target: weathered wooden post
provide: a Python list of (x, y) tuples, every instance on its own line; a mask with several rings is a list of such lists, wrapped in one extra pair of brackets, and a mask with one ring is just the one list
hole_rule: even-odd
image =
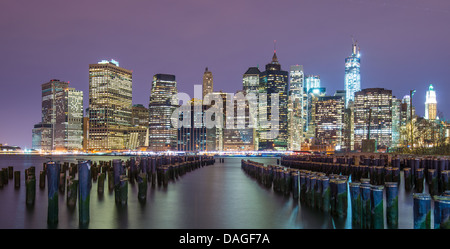
[(112, 191), (114, 188), (114, 179), (113, 172), (112, 170), (108, 170), (107, 175), (108, 173), (108, 187), (109, 191)]
[(360, 185), (362, 185), (358, 182), (351, 182), (349, 183), (352, 213), (352, 228), (361, 228), (361, 196)]
[(348, 201), (347, 186), (347, 180), (345, 179), (338, 179), (336, 182), (337, 187), (336, 198), (336, 207), (337, 215), (340, 217), (345, 217), (347, 214), (347, 205)]
[[(292, 175), (292, 188), (293, 196), (294, 200), (298, 200), (299, 192), (299, 174), (296, 172), (295, 171)], [(267, 185), (268, 180), (266, 180), (265, 184)], [(267, 174), (264, 175), (267, 176)]]
[(437, 170), (433, 169), (428, 169), (428, 182), (429, 192), (431, 196), (437, 195), (438, 194), (439, 184), (438, 186)]
[(417, 193), (421, 193), (423, 192), (424, 178), (424, 169), (422, 168), (417, 168), (415, 174), (415, 192)]
[(300, 202), (302, 203), (306, 203), (306, 191), (307, 193), (306, 177), (307, 177), (305, 173), (301, 172), (300, 175)]
[(405, 188), (405, 190), (410, 191), (412, 188), (412, 179), (411, 168), (404, 168), (403, 170), (404, 174)]
[(66, 203), (69, 208), (71, 210), (75, 208), (78, 196), (78, 180), (74, 179), (76, 178), (72, 176), (69, 176), (68, 180), (67, 178), (67, 192)]
[(15, 188), (20, 188), (20, 171), (14, 171), (14, 180)]
[(370, 229), (371, 227), (371, 185), (366, 185), (362, 184), (360, 185), (361, 191), (361, 201), (362, 205), (361, 220), (361, 228), (366, 229)]
[(138, 199), (141, 203), (145, 203), (146, 202), (147, 190), (147, 175), (144, 173), (140, 173), (138, 176), (137, 183), (138, 181)]
[(436, 196), (432, 199), (434, 199), (434, 229), (450, 229), (450, 196)]
[(100, 173), (98, 177), (97, 193), (101, 195), (104, 193), (104, 184), (106, 176), (106, 174), (104, 173)]
[(330, 211), (330, 193), (331, 195), (330, 188), (330, 180), (328, 177), (324, 176), (322, 179), (322, 210), (327, 213)]
[(79, 162), (78, 166), (79, 186), (79, 224), (84, 225), (88, 224), (90, 220), (90, 198), (91, 184), (92, 186), (91, 179), (91, 164), (86, 161), (82, 161), (84, 162)]
[(398, 184), (395, 182), (387, 182), (385, 183), (386, 193), (386, 207), (387, 225), (389, 229), (397, 229), (398, 227)]
[(25, 182), (26, 186), (26, 205), (29, 206), (33, 206), (35, 202), (36, 184), (36, 178), (34, 174), (30, 174), (29, 176), (28, 174)]
[(45, 187), (45, 171), (40, 171), (39, 185), (41, 189), (44, 189)]
[(413, 206), (414, 214), (414, 229), (430, 229), (431, 227), (431, 198), (429, 194), (420, 193), (416, 193), (413, 195), (414, 203), (414, 208)]
[(47, 165), (47, 174), (48, 182), (48, 216), (47, 220), (48, 224), (57, 224), (58, 222), (58, 196), (59, 180), (60, 164), (58, 163), (53, 162), (49, 162), (45, 165)]
[(7, 178), (11, 179), (12, 181), (14, 172), (14, 167), (12, 166), (8, 166), (8, 168), (6, 172), (8, 172)]
[(122, 206), (126, 206), (127, 205), (128, 195), (128, 180), (126, 176), (127, 175), (121, 175), (119, 184), (116, 187), (117, 189), (116, 193), (117, 191), (118, 196), (117, 201), (116, 203)]

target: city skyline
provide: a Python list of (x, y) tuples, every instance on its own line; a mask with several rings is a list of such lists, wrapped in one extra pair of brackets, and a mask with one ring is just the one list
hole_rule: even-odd
[[(282, 1), (261, 6), (258, 14), (251, 12), (252, 2), (198, 3), (187, 1), (174, 8), (180, 19), (185, 18), (188, 22), (182, 23), (169, 21), (158, 25), (148, 22), (158, 15), (157, 10), (167, 10), (171, 3), (157, 3), (139, 8), (129, 6), (138, 13), (129, 22), (112, 20), (121, 27), (132, 25), (131, 29), (123, 32), (132, 37), (131, 41), (117, 35), (111, 27), (95, 33), (110, 13), (119, 14), (120, 2), (112, 2), (108, 9), (111, 13), (101, 11), (101, 3), (92, 3), (92, 10), (83, 12), (87, 3), (70, 4), (39, 9), (36, 13), (32, 12), (34, 3), (23, 4), (12, 2), (3, 2), (1, 31), (5, 34), (1, 53), (5, 55), (1, 63), (1, 88), (0, 103), (2, 107), (0, 115), (5, 118), (0, 126), (0, 142), (31, 149), (31, 129), (40, 118), (40, 85), (53, 79), (69, 82), (69, 86), (88, 94), (88, 65), (104, 59), (116, 59), (125, 68), (133, 71), (133, 104), (148, 104), (152, 75), (160, 73), (174, 74), (177, 78), (178, 91), (192, 94), (194, 84), (201, 84), (204, 68), (208, 67), (214, 76), (214, 90), (234, 93), (242, 88), (242, 75), (249, 67), (258, 66), (261, 71), (272, 54), (273, 40), (277, 40), (277, 55), (283, 70), (288, 70), (291, 65), (303, 65), (305, 74), (320, 74), (322, 87), (326, 87), (327, 95), (332, 95), (335, 91), (344, 89), (344, 60), (350, 52), (351, 37), (354, 36), (361, 48), (361, 89), (379, 87), (392, 90), (392, 95), (401, 98), (413, 89), (417, 90), (412, 101), (418, 116), (424, 116), (425, 96), (429, 85), (433, 84), (437, 93), (437, 109), (447, 116), (449, 103), (444, 94), (450, 90), (445, 77), (448, 54), (446, 47), (450, 40), (450, 35), (442, 31), (449, 18), (449, 6), (442, 1), (434, 1), (405, 5), (397, 1), (386, 3), (362, 1), (336, 1), (324, 3)], [(53, 12), (56, 16), (64, 14), (66, 21), (56, 22), (50, 17)], [(315, 13), (323, 21), (304, 22)], [(302, 30), (301, 34), (293, 36), (290, 31), (293, 26)], [(96, 34), (92, 42), (77, 37)], [(25, 11), (28, 17), (19, 20), (18, 11)], [(272, 34), (263, 33), (268, 24), (273, 30)], [(197, 36), (215, 34), (205, 41)], [(155, 40), (154, 44), (146, 45), (148, 36)], [(95, 21), (91, 28), (83, 29), (89, 21)], [(306, 23), (304, 27), (291, 24), (295, 21)], [(146, 11), (157, 14), (151, 18), (145, 15)], [(254, 36), (246, 34), (252, 28), (256, 31)], [(350, 14), (353, 13), (358, 22), (352, 22)], [(277, 15), (269, 15), (274, 8)], [(213, 22), (203, 22), (208, 18), (212, 18)], [(85, 97), (84, 106), (89, 106)], [(186, 12), (182, 11), (184, 7), (188, 7)], [(147, 36), (152, 30), (154, 35)]]

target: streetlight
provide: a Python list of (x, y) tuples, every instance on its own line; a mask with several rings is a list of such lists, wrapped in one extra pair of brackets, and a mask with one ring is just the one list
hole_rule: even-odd
[(414, 144), (413, 133), (413, 125), (412, 108), (412, 98), (414, 94), (417, 91), (414, 89), (412, 90), (410, 90), (410, 127), (411, 125), (410, 129), (411, 143), (411, 149), (412, 149)]

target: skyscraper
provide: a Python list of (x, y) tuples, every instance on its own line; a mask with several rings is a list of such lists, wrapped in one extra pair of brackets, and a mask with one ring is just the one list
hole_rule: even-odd
[(362, 149), (362, 140), (369, 139), (375, 139), (378, 146), (385, 147), (390, 147), (392, 142), (392, 91), (382, 88), (367, 88), (369, 89), (364, 89), (355, 93), (354, 112), (354, 137), (355, 149)]
[(149, 107), (149, 149), (153, 151), (162, 151), (173, 150), (177, 148), (177, 129), (171, 124), (171, 117), (173, 112), (178, 105), (178, 101), (176, 100), (177, 90), (177, 83), (174, 75), (164, 74), (157, 74), (153, 76)]
[(355, 92), (361, 91), (361, 87), (360, 64), (360, 49), (356, 41), (352, 45), (352, 52), (351, 56), (347, 57), (345, 60), (345, 88), (346, 92), (345, 107), (348, 109), (349, 101), (354, 101), (355, 95), (354, 97)]
[[(261, 98), (259, 101), (259, 119), (260, 121), (262, 116), (266, 115), (267, 120), (276, 120), (276, 116), (271, 114), (275, 111), (271, 109), (272, 101), (272, 94), (278, 94), (278, 124), (269, 128), (259, 127), (257, 131), (258, 141), (258, 150), (287, 150), (288, 130), (287, 114), (288, 110), (288, 72), (282, 70), (275, 51), (274, 52), (271, 62), (267, 64), (265, 68), (266, 70), (260, 74), (260, 78), (259, 93), (263, 93), (267, 94), (267, 103), (265, 106), (261, 106)], [(277, 130), (279, 135), (275, 138), (271, 137), (269, 130)]]
[(114, 60), (109, 61), (103, 60), (95, 64), (89, 64), (89, 150), (119, 150), (126, 149), (127, 130), (131, 126), (132, 104), (132, 71), (124, 68), (120, 67), (118, 62)]
[(434, 120), (436, 120), (437, 116), (437, 106), (436, 93), (431, 83), (428, 90), (426, 93), (425, 112), (425, 119)]
[(83, 137), (82, 123), (83, 113), (83, 92), (68, 87), (70, 83), (61, 81), (53, 78), (49, 82), (42, 84), (42, 122), (36, 125), (33, 130), (33, 149), (48, 151), (55, 150), (63, 151), (72, 150), (81, 150)]
[(212, 71), (211, 73), (208, 69), (208, 67), (206, 67), (205, 70), (203, 77), (203, 98), (204, 98), (206, 94), (214, 92), (213, 91), (213, 78)]
[(303, 127), (305, 123), (304, 110), (304, 73), (302, 65), (294, 65), (290, 67), (289, 76), (289, 88), (288, 111), (288, 150), (301, 150), (301, 144), (303, 141)]
[[(202, 121), (202, 124), (196, 123), (196, 118), (201, 118), (202, 120), (205, 113), (206, 106), (202, 104), (202, 100), (196, 99), (192, 99), (188, 104), (186, 110), (190, 110), (184, 113), (180, 113), (180, 120), (184, 120), (186, 118), (190, 121), (189, 124), (177, 128), (177, 151), (186, 151), (191, 152), (211, 150), (211, 148), (208, 148), (208, 140), (207, 142), (208, 135), (207, 128)], [(202, 108), (196, 108), (195, 104), (196, 105), (200, 105)], [(182, 115), (189, 115), (189, 118)]]
[(67, 104), (66, 122), (65, 132), (64, 136), (65, 136), (64, 142), (62, 146), (64, 149), (71, 150), (82, 150), (83, 148), (83, 101), (83, 92), (69, 87), (66, 91)]
[(343, 146), (343, 139), (344, 117), (344, 98), (340, 96), (323, 96), (319, 97), (315, 104), (315, 117), (314, 121), (316, 130), (315, 133), (316, 144), (323, 145), (333, 145), (333, 147), (338, 149)]

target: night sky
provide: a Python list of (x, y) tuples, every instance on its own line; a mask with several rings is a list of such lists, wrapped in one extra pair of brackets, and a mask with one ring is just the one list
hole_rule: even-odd
[(31, 148), (33, 125), (41, 121), (41, 84), (55, 78), (70, 82), (70, 86), (84, 92), (85, 109), (88, 105), (88, 65), (104, 59), (114, 59), (120, 62), (120, 66), (133, 71), (133, 104), (148, 105), (152, 76), (158, 73), (175, 74), (179, 92), (193, 93), (193, 84), (201, 84), (205, 67), (212, 71), (214, 79), (214, 89), (232, 93), (242, 88), (242, 74), (251, 66), (258, 66), (263, 72), (264, 66), (272, 59), (275, 39), (278, 58), (283, 70), (289, 70), (290, 65), (302, 64), (306, 74), (320, 74), (322, 87), (326, 87), (328, 95), (333, 95), (336, 90), (344, 89), (344, 59), (351, 54), (352, 35), (361, 47), (361, 88), (381, 87), (393, 90), (393, 94), (400, 99), (412, 89), (418, 90), (413, 100), (419, 115), (424, 116), (425, 94), (431, 82), (437, 91), (438, 111), (442, 112), (445, 119), (450, 118), (449, 78), (450, 66), (450, 0), (294, 0), (290, 1), (240, 0), (182, 0), (178, 1), (166, 0), (100, 0), (55, 1), (39, 0), (1, 0), (0, 5), (0, 118), (0, 143)]

